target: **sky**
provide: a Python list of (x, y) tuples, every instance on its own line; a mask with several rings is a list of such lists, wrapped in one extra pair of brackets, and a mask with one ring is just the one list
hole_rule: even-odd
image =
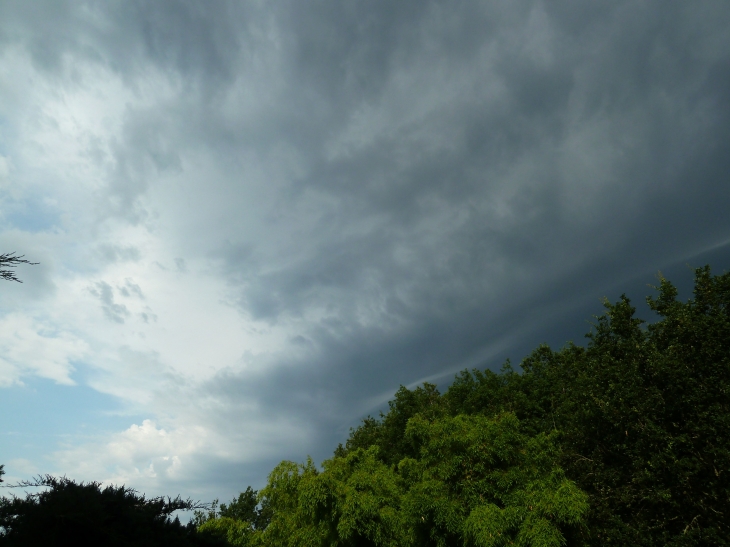
[(45, 473), (130, 486), (148, 494), (227, 500), (250, 485), (259, 489), (279, 460), (327, 459), (364, 416), (384, 410), (398, 387), (434, 382), (442, 389), (464, 368), (499, 369), (507, 357), (517, 364), (542, 342), (558, 348), (570, 340), (582, 345), (604, 297), (615, 301), (624, 291), (650, 321), (644, 300), (661, 271), (690, 298), (692, 269), (709, 263), (716, 274), (730, 269), (730, 6), (722, 1), (314, 1), (137, 1), (5, 0), (0, 3), (0, 252), (16, 252), (39, 264), (16, 269), (23, 284), (0, 280), (0, 454), (9, 483)]

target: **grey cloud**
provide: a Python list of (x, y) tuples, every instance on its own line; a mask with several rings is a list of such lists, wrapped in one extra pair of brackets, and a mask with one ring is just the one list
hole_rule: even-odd
[[(536, 299), (540, 289), (608, 264), (614, 276), (688, 254), (698, 243), (730, 230), (722, 203), (728, 203), (726, 144), (728, 115), (726, 9), (669, 4), (595, 3), (587, 7), (568, 2), (545, 4), (539, 2), (463, 4), (452, 6), (418, 2), (409, 4), (380, 3), (369, 7), (341, 4), (294, 5), (244, 13), (226, 3), (202, 11), (194, 4), (162, 3), (144, 7), (116, 7), (116, 33), (134, 44), (130, 54), (180, 74), (191, 88), (193, 99), (179, 99), (188, 110), (183, 118), (173, 103), (156, 112), (129, 112), (124, 144), (119, 147), (114, 193), (127, 208), (146, 187), (145, 169), (175, 168), (186, 147), (203, 146), (221, 156), (252, 151), (261, 156), (277, 142), (286, 142), (305, 159), (305, 169), (278, 200), (285, 228), (301, 243), (302, 255), (273, 270), (256, 248), (278, 244), (265, 236), (256, 242), (234, 241), (233, 247), (248, 248), (245, 266), (228, 248), (220, 251), (244, 312), (271, 321), (318, 306), (330, 311), (330, 322), (356, 329), (355, 316), (374, 302), (398, 302), (397, 307), (383, 305), (382, 319), (393, 313), (410, 324), (459, 317), (474, 308), (500, 309), (509, 305), (499, 293)], [(205, 85), (234, 104), (244, 100), (231, 86), (253, 68), (257, 51), (275, 64), (262, 76), (270, 78), (272, 103), (262, 103), (257, 118), (241, 118), (239, 128), (194, 91)], [(306, 195), (322, 199), (317, 218), (301, 229), (295, 208)], [(107, 55), (134, 79), (134, 65)], [(233, 183), (225, 199), (246, 199)], [(197, 128), (178, 139), (185, 122)], [(276, 39), (253, 31), (255, 27), (269, 29)], [(109, 53), (122, 49), (106, 44)]]
[(146, 307), (144, 312), (139, 314), (144, 323), (148, 324), (151, 322), (156, 323), (158, 319), (158, 316), (152, 312), (151, 308)]
[(11, 309), (23, 302), (44, 300), (54, 294), (58, 290), (53, 278), (57, 268), (57, 264), (52, 252), (41, 242), (18, 230), (13, 230), (0, 235), (0, 247), (7, 252), (22, 248), (22, 252), (16, 252), (16, 255), (24, 254), (24, 259), (37, 264), (32, 265), (23, 264), (15, 268), (15, 274), (23, 283), (7, 282), (3, 283), (0, 293), (0, 302), (3, 308), (7, 310)]
[(131, 297), (133, 296), (141, 299), (145, 298), (139, 285), (135, 283), (129, 278), (127, 278), (123, 286), (117, 288), (121, 295), (125, 297)]
[[(561, 340), (559, 332), (583, 334), (567, 324), (600, 312), (600, 299), (607, 287), (651, 273), (730, 235), (730, 221), (723, 212), (729, 200), (727, 139), (729, 99), (726, 25), (730, 11), (707, 3), (697, 10), (679, 4), (596, 3), (592, 5), (521, 3), (508, 8), (487, 2), (481, 15), (455, 9), (445, 21), (434, 4), (420, 4), (407, 19), (374, 10), (366, 17), (344, 7), (287, 18), (296, 52), (296, 76), (303, 89), (292, 101), (310, 101), (312, 115), (307, 119), (305, 105), (277, 135), (306, 150), (307, 168), (277, 205), (292, 214), (289, 229), (304, 251), (273, 271), (256, 247), (277, 244), (273, 239), (257, 242), (242, 256), (222, 247), (223, 268), (238, 291), (241, 310), (259, 319), (306, 316), (307, 310), (320, 309), (325, 317), (302, 334), (322, 351), (310, 363), (280, 363), (258, 382), (239, 385), (226, 377), (227, 388), (294, 413), (326, 420), (333, 404), (336, 416), (351, 402), (461, 363), (534, 323), (534, 343)], [(303, 224), (295, 213), (301, 200), (321, 198), (321, 208)], [(331, 402), (298, 407), (293, 393), (318, 393)], [(512, 340), (499, 355), (520, 358), (532, 346)], [(373, 79), (359, 88), (353, 81)]]
[(230, 54), (238, 51), (238, 26), (245, 11), (244, 6), (234, 2), (205, 2), (163, 1), (152, 4), (133, 2), (89, 3), (71, 0), (47, 1), (30, 4), (12, 1), (3, 4), (1, 15), (4, 22), (0, 43), (19, 42), (25, 45), (40, 68), (57, 73), (63, 71), (66, 56), (107, 65), (125, 75), (143, 68), (142, 61), (151, 61), (166, 69), (198, 72), (207, 79), (217, 80), (231, 72)]
[(116, 303), (114, 297), (113, 289), (107, 282), (101, 281), (96, 283), (93, 287), (90, 287), (89, 291), (100, 300), (102, 308), (106, 317), (112, 321), (118, 323), (124, 323), (126, 317), (131, 314), (125, 305)]
[(133, 246), (124, 246), (112, 244), (101, 244), (97, 249), (97, 255), (101, 257), (106, 262), (123, 262), (127, 261), (134, 262), (138, 261), (142, 257), (139, 249)]
[(140, 198), (149, 188), (149, 180), (154, 172), (180, 172), (183, 168), (177, 151), (174, 136), (175, 130), (165, 118), (164, 113), (150, 111), (127, 111), (122, 137), (119, 141), (112, 143), (113, 166), (110, 171), (109, 182), (106, 192), (100, 195), (99, 218), (105, 220), (111, 215), (121, 216), (134, 224), (145, 221), (150, 214), (141, 203)]

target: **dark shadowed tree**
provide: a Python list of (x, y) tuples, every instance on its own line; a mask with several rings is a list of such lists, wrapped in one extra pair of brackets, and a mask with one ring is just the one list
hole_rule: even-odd
[(19, 546), (30, 547), (94, 545), (116, 547), (141, 547), (221, 545), (221, 541), (212, 536), (199, 534), (194, 525), (182, 525), (177, 517), (173, 519), (172, 514), (179, 510), (190, 510), (203, 507), (189, 499), (156, 497), (148, 498), (127, 487), (107, 486), (102, 488), (99, 482), (77, 483), (67, 478), (57, 478), (48, 475), (12, 486), (17, 487), (45, 487), (44, 491), (37, 493), (27, 493), (25, 497), (0, 498), (0, 546)]
[(229, 505), (221, 504), (220, 509), (220, 516), (242, 521), (249, 522), (255, 529), (264, 529), (269, 524), (271, 509), (264, 503), (260, 504), (258, 500), (258, 492), (249, 486), (245, 491), (240, 493), (238, 498), (233, 499)]

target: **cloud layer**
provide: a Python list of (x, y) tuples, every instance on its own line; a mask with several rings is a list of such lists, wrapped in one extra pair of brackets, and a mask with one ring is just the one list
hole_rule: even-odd
[(429, 379), (443, 383), (464, 367), (498, 367), (507, 355), (518, 361), (539, 342), (561, 343), (586, 331), (585, 318), (600, 311), (600, 297), (650, 283), (656, 271), (712, 254), (717, 270), (730, 266), (730, 184), (730, 36), (730, 9), (719, 3), (645, 2), (374, 2), (130, 2), (4, 2), (0, 11), (0, 250), (22, 252), (42, 265), (18, 271), (25, 284), (1, 287), (0, 384), (6, 390), (32, 389), (36, 378), (93, 390), (116, 400), (128, 423), (84, 437), (70, 416), (63, 437), (30, 454), (7, 435), (1, 441), (22, 470), (31, 465), (86, 478), (124, 482), (153, 492), (183, 487), (204, 497), (225, 496), (262, 481), (269, 466), (282, 458), (325, 457), (364, 413), (375, 413), (398, 387)]

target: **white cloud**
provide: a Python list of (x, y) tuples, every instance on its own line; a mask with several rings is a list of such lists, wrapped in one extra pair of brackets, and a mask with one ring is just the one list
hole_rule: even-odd
[(8, 386), (22, 381), (22, 376), (33, 375), (53, 380), (57, 383), (71, 385), (75, 383), (70, 376), (74, 369), (73, 361), (82, 359), (88, 355), (89, 347), (84, 341), (69, 333), (57, 330), (57, 325), (46, 322), (42, 322), (18, 313), (13, 313), (0, 318), (0, 386)]
[[(216, 496), (216, 485), (196, 484), (195, 478), (210, 473), (210, 462), (232, 466), (253, 465), (264, 460), (268, 466), (279, 454), (282, 435), (286, 437), (289, 446), (299, 451), (306, 448), (308, 433), (306, 428), (276, 420), (267, 421), (260, 414), (221, 428), (210, 415), (206, 416), (198, 401), (190, 403), (193, 408), (180, 409), (179, 416), (186, 416), (162, 426), (155, 419), (146, 419), (119, 432), (63, 447), (50, 455), (54, 472), (65, 474), (76, 480), (97, 480), (107, 484), (127, 484), (153, 495), (170, 494), (171, 489), (183, 484), (210, 499)], [(166, 405), (164, 413), (168, 413), (175, 403)], [(196, 421), (189, 420), (195, 414)]]
[(101, 439), (94, 443), (85, 443), (57, 451), (52, 456), (55, 467), (60, 471), (77, 480), (98, 480), (108, 484), (131, 484), (151, 492), (155, 491), (159, 492), (162, 485), (183, 478), (182, 473), (190, 472), (195, 454), (204, 448), (208, 449), (211, 435), (203, 427), (192, 427), (170, 430), (157, 426), (154, 420), (146, 419), (140, 424), (134, 424), (124, 431), (114, 434), (105, 440)]
[(0, 189), (5, 189), (9, 185), (10, 181), (10, 160), (7, 156), (0, 155)]
[(6, 474), (2, 480), (8, 484), (13, 484), (23, 480), (29, 480), (29, 478), (40, 473), (44, 472), (39, 469), (35, 463), (28, 459), (24, 458), (15, 458), (2, 462), (5, 466), (4, 470)]

